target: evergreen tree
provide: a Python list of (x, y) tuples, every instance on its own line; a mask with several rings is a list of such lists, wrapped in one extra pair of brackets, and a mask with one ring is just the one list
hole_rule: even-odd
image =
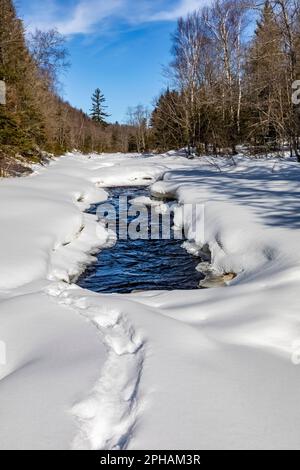
[[(21, 152), (31, 154), (37, 145), (45, 143), (44, 137), (43, 120), (39, 108), (39, 104), (36, 96), (37, 80), (36, 68), (26, 46), (23, 24), (17, 17), (14, 5), (11, 0), (0, 0), (0, 79), (5, 80), (7, 89), (6, 104), (1, 110), (1, 122), (6, 121), (6, 125), (1, 125), (0, 130), (0, 142), (3, 147), (5, 144), (5, 153)], [(15, 135), (12, 140), (10, 132), (15, 129)]]
[(271, 3), (267, 0), (264, 5), (249, 52), (248, 67), (247, 73), (248, 91), (248, 99), (251, 109), (249, 121), (250, 138), (254, 139), (257, 144), (262, 145), (274, 144), (280, 139), (284, 125), (284, 111), (285, 105), (284, 88), (282, 85), (282, 78), (284, 75), (284, 58), (282, 48), (281, 37), (278, 23)]
[(171, 148), (179, 148), (185, 146), (184, 135), (184, 131), (182, 123), (184, 113), (180, 101), (181, 101), (179, 93), (176, 91), (171, 91), (168, 89), (158, 99), (154, 110), (151, 117), (152, 138), (153, 144), (158, 151), (165, 151)]
[(57, 82), (60, 72), (67, 64), (67, 51), (64, 45), (64, 38), (54, 30), (42, 33), (38, 31), (31, 37), (28, 44), (25, 39), (23, 23), (17, 16), (13, 0), (0, 0), (0, 80), (5, 82), (6, 94), (6, 104), (0, 104), (0, 175), (19, 174), (20, 162), (24, 157), (37, 162), (42, 156), (42, 150), (57, 154), (76, 148), (86, 152), (95, 151), (108, 151), (112, 149), (127, 151), (129, 134), (131, 130), (126, 126), (116, 127), (120, 136), (114, 135), (112, 139), (113, 126), (104, 126), (107, 115), (104, 110), (104, 98), (99, 90), (95, 94), (92, 110), (96, 112), (93, 122), (87, 114), (75, 108), (59, 97), (57, 90)]
[(108, 107), (103, 104), (107, 101), (99, 88), (97, 88), (92, 96), (92, 105), (91, 112), (90, 117), (91, 115), (92, 120), (105, 126), (107, 125), (106, 118), (110, 117), (109, 116), (105, 111), (105, 107), (106, 109)]

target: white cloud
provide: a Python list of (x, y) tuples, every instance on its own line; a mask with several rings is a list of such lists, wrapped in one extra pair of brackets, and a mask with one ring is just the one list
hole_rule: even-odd
[(205, 3), (205, 0), (162, 0), (77, 0), (76, 6), (68, 6), (59, 0), (44, 0), (42, 9), (40, 2), (36, 3), (36, 0), (30, 0), (27, 5), (31, 3), (31, 11), (25, 8), (25, 19), (30, 29), (38, 28), (43, 29), (48, 29), (56, 27), (60, 32), (66, 35), (89, 34), (106, 31), (111, 27), (116, 32), (116, 23), (120, 20), (131, 25), (143, 24), (151, 22), (168, 21), (173, 21), (180, 17), (201, 7)]
[(192, 12), (198, 9), (206, 3), (204, 0), (181, 0), (180, 4), (178, 4), (175, 8), (161, 11), (153, 14), (148, 20), (155, 21), (172, 21), (182, 16), (186, 16), (187, 14)]
[(117, 14), (124, 5), (124, 0), (85, 0), (78, 3), (70, 17), (62, 21), (57, 23), (56, 27), (64, 34), (80, 34), (78, 33), (86, 34), (90, 32), (93, 26), (100, 22)]

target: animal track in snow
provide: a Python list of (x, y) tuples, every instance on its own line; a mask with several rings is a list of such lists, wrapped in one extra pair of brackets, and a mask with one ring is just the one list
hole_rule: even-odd
[(59, 303), (70, 306), (92, 322), (102, 334), (108, 352), (108, 356), (99, 379), (87, 397), (75, 405), (71, 411), (79, 424), (79, 431), (72, 445), (73, 450), (104, 450), (123, 449), (127, 447), (139, 413), (140, 402), (139, 391), (139, 385), (142, 373), (145, 353), (145, 344), (142, 338), (137, 334), (125, 315), (117, 310), (101, 306), (97, 300), (90, 297), (74, 297), (71, 293), (78, 289), (63, 283), (59, 283), (47, 289), (49, 295), (57, 297)]

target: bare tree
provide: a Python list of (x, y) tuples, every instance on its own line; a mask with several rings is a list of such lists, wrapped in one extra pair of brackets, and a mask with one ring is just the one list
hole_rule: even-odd
[(169, 68), (169, 74), (172, 78), (176, 88), (179, 92), (181, 96), (182, 113), (177, 113), (177, 118), (182, 119), (182, 126), (184, 133), (184, 141), (190, 155), (191, 148), (196, 146), (197, 118), (199, 115), (199, 89), (201, 69), (201, 63), (207, 39), (205, 35), (203, 20), (200, 12), (194, 12), (185, 19), (181, 18), (179, 19), (176, 32), (173, 37), (173, 46), (172, 51), (174, 59)]
[(219, 75), (218, 80), (221, 93), (221, 112), (223, 124), (223, 129), (227, 128), (226, 137), (234, 153), (237, 140), (240, 133), (240, 118), (242, 102), (242, 84), (243, 62), (243, 33), (248, 23), (247, 14), (251, 5), (250, 3), (243, 0), (216, 0), (211, 7), (204, 10), (204, 19), (212, 36), (217, 60), (217, 66)]
[(69, 57), (69, 53), (66, 47), (66, 38), (55, 29), (52, 29), (48, 31), (43, 31), (36, 29), (36, 32), (29, 34), (28, 43), (31, 54), (41, 72), (43, 79), (47, 81), (50, 86), (55, 90), (59, 85), (59, 74), (66, 70), (70, 66)]
[(147, 148), (147, 139), (148, 135), (149, 123), (150, 114), (147, 108), (142, 105), (137, 106), (128, 108), (127, 115), (127, 123), (134, 128), (134, 131), (137, 149), (139, 153), (144, 152)]

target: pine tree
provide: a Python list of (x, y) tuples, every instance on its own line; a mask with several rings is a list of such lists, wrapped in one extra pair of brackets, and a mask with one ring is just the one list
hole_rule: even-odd
[(167, 89), (158, 99), (154, 110), (151, 117), (152, 137), (153, 143), (156, 148), (161, 151), (165, 151), (171, 148), (179, 148), (184, 146), (185, 144), (183, 133), (183, 119), (184, 113), (180, 101), (180, 96), (178, 92)]
[(91, 112), (90, 117), (91, 115), (92, 120), (105, 126), (107, 125), (106, 118), (110, 117), (109, 116), (105, 111), (106, 110), (104, 109), (108, 107), (103, 104), (107, 101), (99, 88), (97, 88), (92, 96), (92, 105)]
[[(0, 140), (1, 146), (6, 146), (4, 151), (13, 153), (16, 151), (25, 154), (31, 155), (37, 145), (44, 143), (43, 121), (39, 109), (39, 105), (36, 95), (36, 68), (26, 46), (23, 24), (17, 17), (15, 8), (12, 0), (0, 0), (0, 79), (5, 80), (7, 90), (6, 105), (1, 108), (1, 121), (6, 118), (7, 121), (5, 126), (1, 125), (0, 130)], [(14, 128), (16, 130), (13, 140), (10, 134)]]
[[(5, 104), (0, 104), (0, 176), (19, 173), (20, 162), (25, 157), (33, 161), (38, 161), (42, 156), (41, 149), (56, 154), (75, 148), (88, 152), (93, 151), (109, 151), (111, 147), (111, 126), (105, 126), (105, 119), (107, 115), (104, 110), (105, 99), (98, 89), (93, 98), (94, 121), (86, 114), (72, 106), (59, 97), (55, 86), (58, 73), (66, 63), (67, 52), (64, 46), (64, 39), (56, 31), (38, 32), (26, 43), (23, 24), (17, 15), (13, 0), (0, 0), (0, 80), (5, 82), (6, 94)], [(120, 126), (120, 134), (124, 143), (122, 149), (127, 150), (130, 129), (126, 126)]]
[(271, 3), (267, 0), (264, 5), (249, 52), (247, 76), (248, 88), (248, 99), (251, 109), (251, 114), (249, 122), (250, 136), (257, 144), (264, 145), (277, 143), (284, 128), (284, 112), (285, 102), (282, 83), (284, 60), (279, 26)]

